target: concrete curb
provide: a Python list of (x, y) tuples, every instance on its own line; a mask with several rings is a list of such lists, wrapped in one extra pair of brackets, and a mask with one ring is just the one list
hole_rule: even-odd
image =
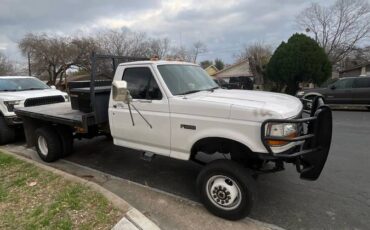
[(159, 230), (160, 228), (139, 211), (133, 207), (127, 202), (115, 194), (104, 188), (96, 183), (84, 179), (67, 173), (58, 169), (49, 166), (35, 161), (22, 156), (4, 149), (0, 147), (0, 151), (5, 154), (10, 155), (16, 158), (56, 174), (68, 180), (85, 185), (94, 190), (102, 194), (107, 199), (118, 209), (125, 213), (124, 216), (112, 229), (117, 230), (129, 230), (133, 229), (148, 230)]

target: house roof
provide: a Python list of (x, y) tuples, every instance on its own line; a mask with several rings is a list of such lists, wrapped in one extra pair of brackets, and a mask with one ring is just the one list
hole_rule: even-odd
[(206, 72), (208, 69), (212, 69), (217, 71), (218, 72), (220, 71), (218, 69), (215, 65), (211, 65), (206, 68), (205, 69)]
[(217, 72), (214, 76), (223, 78), (230, 77), (249, 76), (249, 77), (253, 76), (253, 75), (250, 68), (249, 61), (246, 59), (233, 65), (229, 66), (224, 69)]
[(370, 62), (365, 62), (365, 63), (358, 65), (355, 66), (347, 69), (341, 70), (338, 72), (341, 73), (353, 70), (364, 67), (370, 65)]

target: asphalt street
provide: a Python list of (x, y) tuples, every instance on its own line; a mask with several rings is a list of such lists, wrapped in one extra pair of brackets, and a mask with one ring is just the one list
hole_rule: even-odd
[[(370, 221), (370, 112), (364, 111), (333, 111), (334, 118), (333, 141), (329, 157), (326, 165), (319, 180), (314, 182), (300, 180), (293, 166), (287, 165), (285, 171), (272, 174), (261, 175), (258, 179), (258, 194), (259, 198), (250, 216), (257, 220), (273, 224), (289, 229), (370, 229)], [(65, 159), (70, 161), (167, 192), (172, 193), (196, 201), (195, 180), (200, 168), (196, 163), (180, 161), (158, 156), (151, 162), (141, 160), (141, 152), (125, 148), (114, 146), (111, 140), (102, 137), (91, 140), (75, 141), (75, 154)]]

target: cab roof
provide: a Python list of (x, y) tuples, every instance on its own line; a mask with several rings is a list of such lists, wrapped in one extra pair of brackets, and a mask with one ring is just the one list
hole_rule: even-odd
[(31, 76), (0, 76), (0, 79), (13, 79), (20, 78), (18, 79), (27, 78), (35, 78)]
[(149, 60), (147, 61), (141, 61), (127, 62), (119, 64), (119, 66), (134, 65), (149, 65), (147, 64), (156, 65), (175, 65), (173, 64), (182, 65), (191, 65), (198, 66), (198, 65), (193, 63), (180, 61), (172, 61), (160, 60), (156, 61), (154, 60)]

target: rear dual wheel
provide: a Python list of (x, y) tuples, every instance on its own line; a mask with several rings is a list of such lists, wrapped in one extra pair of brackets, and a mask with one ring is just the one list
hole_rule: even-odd
[(41, 128), (40, 128), (35, 131), (36, 145), (36, 149), (39, 156), (43, 161), (48, 162), (53, 162), (72, 153), (73, 151), (73, 137), (72, 132), (65, 127), (56, 127), (46, 126)]
[(249, 214), (256, 199), (255, 184), (250, 171), (238, 163), (228, 160), (217, 160), (205, 166), (198, 176), (197, 181), (197, 188), (202, 202), (209, 211), (215, 215), (230, 220), (237, 220), (245, 217)]

